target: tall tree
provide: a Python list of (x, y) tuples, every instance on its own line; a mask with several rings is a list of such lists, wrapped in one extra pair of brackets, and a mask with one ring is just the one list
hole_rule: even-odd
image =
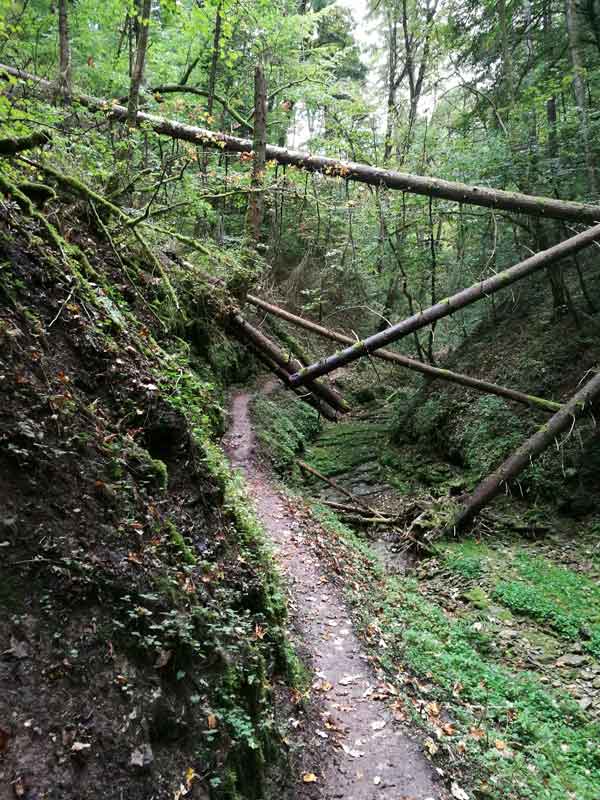
[(131, 77), (127, 111), (127, 123), (130, 128), (136, 127), (137, 122), (136, 117), (138, 109), (140, 88), (143, 79), (148, 41), (150, 19), (152, 0), (142, 0), (139, 16), (139, 34), (137, 42), (135, 61)]
[(71, 51), (69, 34), (68, 11), (68, 0), (59, 0), (59, 66), (57, 82), (57, 93), (62, 96), (65, 101), (71, 96), (72, 88)]
[(590, 134), (588, 93), (585, 64), (583, 53), (579, 21), (579, 15), (576, 0), (565, 0), (565, 13), (568, 41), (569, 55), (573, 70), (573, 86), (580, 123), (581, 136), (585, 160), (588, 190), (590, 194), (597, 194), (597, 180)]

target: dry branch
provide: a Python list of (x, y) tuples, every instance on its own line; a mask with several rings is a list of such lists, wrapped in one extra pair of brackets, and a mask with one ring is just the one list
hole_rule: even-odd
[[(374, 167), (370, 165), (344, 161), (268, 144), (266, 151), (267, 160), (334, 177), (339, 177), (378, 187), (383, 187), (461, 203), (538, 216), (588, 223), (600, 221), (600, 206), (559, 200), (465, 184)], [(138, 112), (136, 121), (149, 125), (156, 133), (229, 152), (252, 153), (253, 149), (252, 141), (165, 119), (159, 116)], [(91, 110), (108, 112), (115, 119), (123, 120), (127, 119), (127, 109), (119, 104), (82, 94), (72, 96), (74, 100)], [(52, 98), (52, 83), (26, 72), (0, 63), (0, 73), (25, 81), (30, 81), (39, 92)]]
[(380, 513), (358, 498), (349, 491), (333, 480), (327, 477), (311, 466), (298, 458), (297, 462), (301, 469), (313, 475), (333, 488), (333, 489), (347, 497), (355, 504), (359, 506), (377, 518), (381, 518)]

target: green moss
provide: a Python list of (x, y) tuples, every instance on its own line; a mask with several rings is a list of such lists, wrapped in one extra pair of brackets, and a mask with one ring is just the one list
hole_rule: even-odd
[(171, 520), (165, 520), (164, 527), (169, 537), (171, 543), (179, 554), (184, 562), (190, 565), (196, 565), (197, 559), (189, 545), (181, 534)]

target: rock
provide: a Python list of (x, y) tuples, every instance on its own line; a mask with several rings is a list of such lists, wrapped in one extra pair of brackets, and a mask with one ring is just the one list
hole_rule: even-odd
[(592, 698), (589, 696), (584, 696), (579, 700), (579, 704), (581, 708), (581, 709), (585, 711), (591, 707), (593, 702)]
[(595, 677), (592, 683), (593, 688), (596, 689), (600, 689), (600, 676), (596, 676), (598, 677)]
[(144, 743), (132, 751), (130, 758), (130, 766), (140, 769), (149, 769), (153, 763), (154, 757), (150, 744)]
[(571, 654), (571, 653), (560, 657), (556, 662), (556, 666), (561, 667), (573, 667), (577, 668), (582, 666), (588, 662), (588, 657), (583, 655)]

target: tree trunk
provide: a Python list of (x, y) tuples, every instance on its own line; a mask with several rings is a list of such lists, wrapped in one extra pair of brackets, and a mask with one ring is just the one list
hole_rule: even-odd
[[(297, 360), (287, 356), (276, 345), (253, 326), (248, 323), (241, 315), (236, 314), (231, 317), (230, 323), (234, 333), (240, 338), (242, 342), (250, 341), (255, 348), (261, 351), (268, 357), (287, 372), (301, 368), (301, 364)], [(307, 389), (326, 402), (333, 408), (342, 413), (349, 411), (349, 406), (338, 393), (321, 383), (313, 382), (307, 382)]]
[(136, 127), (138, 120), (138, 108), (140, 87), (143, 79), (146, 54), (148, 41), (151, 7), (152, 0), (142, 0), (141, 16), (139, 22), (139, 34), (137, 42), (135, 61), (131, 78), (129, 96), (126, 114), (126, 119), (128, 127), (132, 128)]
[(597, 185), (593, 151), (591, 146), (589, 126), (589, 112), (586, 80), (585, 75), (585, 65), (582, 51), (577, 4), (575, 0), (565, 0), (565, 12), (568, 41), (569, 54), (574, 73), (573, 85), (579, 118), (586, 168), (588, 191), (594, 197), (597, 193)]
[[(458, 384), (488, 394), (493, 394), (550, 413), (556, 412), (561, 408), (560, 404), (468, 376), (445, 369), (436, 367), (388, 350), (382, 349), (373, 352), (373, 356), (423, 374), (433, 379), (438, 379)], [(279, 307), (269, 303), (253, 295), (248, 294), (246, 298), (250, 303), (293, 324), (312, 332), (325, 338), (345, 344), (353, 344), (355, 340), (344, 334), (326, 328), (316, 323), (293, 314)]]
[[(551, 218), (593, 223), (600, 220), (600, 206), (558, 200), (550, 198), (492, 189), (482, 186), (472, 186), (442, 179), (383, 169), (355, 162), (348, 162), (267, 144), (266, 158), (283, 165), (290, 165), (311, 172), (317, 172), (332, 177), (340, 177), (374, 186), (385, 186), (392, 189), (473, 205)], [(146, 122), (156, 133), (229, 152), (253, 153), (253, 141), (211, 131), (138, 111), (137, 122)], [(112, 106), (108, 101), (78, 93), (75, 97), (79, 103), (95, 111), (106, 111), (113, 119), (126, 120), (127, 109), (117, 104)], [(34, 82), (37, 90), (47, 94), (53, 88), (51, 83), (23, 71), (0, 63), (0, 78), (2, 73)]]
[(68, 17), (68, 0), (59, 0), (59, 69), (57, 83), (57, 91), (58, 99), (64, 102), (69, 102), (72, 90), (71, 54), (69, 34)]
[(373, 335), (334, 355), (327, 357), (291, 376), (292, 385), (298, 385), (326, 374), (402, 338), (492, 294), (558, 261), (566, 256), (571, 255), (600, 240), (600, 224), (533, 256), (518, 264), (464, 290), (388, 328), (384, 331)]
[(208, 99), (207, 110), (210, 117), (213, 113), (214, 98), (215, 93), (220, 44), (222, 25), (222, 0), (218, 5), (216, 13), (211, 62), (208, 90)]
[(459, 530), (469, 524), (483, 508), (502, 491), (509, 481), (515, 478), (525, 469), (545, 450), (555, 442), (557, 436), (572, 427), (577, 419), (591, 410), (592, 403), (600, 396), (600, 371), (590, 381), (541, 428), (529, 439), (491, 475), (479, 485), (464, 504), (454, 521), (454, 529)]
[(247, 227), (248, 237), (252, 240), (254, 247), (259, 246), (263, 219), (264, 201), (263, 194), (261, 190), (263, 186), (266, 161), (267, 94), (264, 73), (262, 66), (257, 66), (255, 70), (255, 101), (253, 155), (253, 162), (251, 187), (252, 191), (249, 195), (247, 218)]

